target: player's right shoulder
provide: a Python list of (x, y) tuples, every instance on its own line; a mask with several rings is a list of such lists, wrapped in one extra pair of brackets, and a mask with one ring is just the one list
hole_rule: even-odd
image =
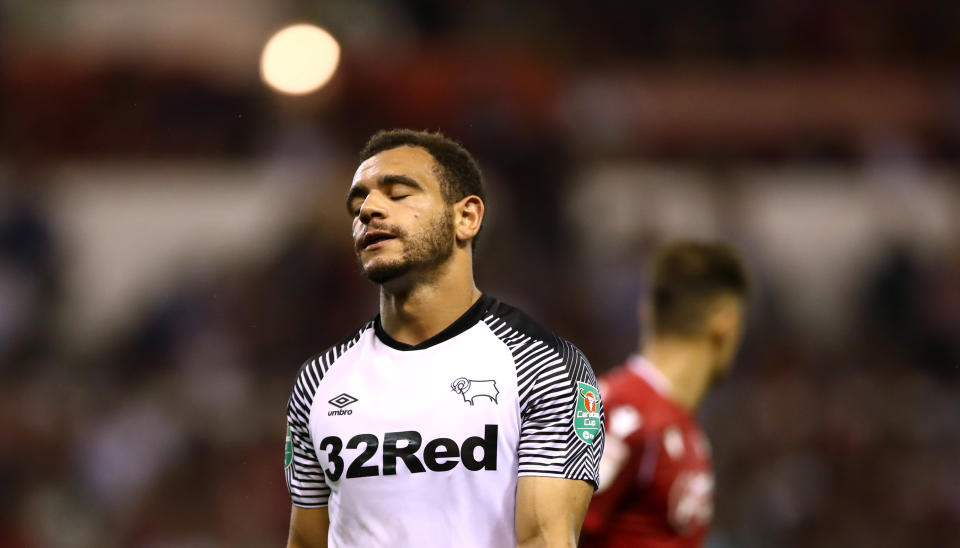
[(308, 368), (312, 365), (315, 369), (318, 364), (325, 369), (328, 369), (362, 338), (365, 332), (373, 329), (374, 324), (374, 320), (369, 320), (360, 327), (344, 337), (335, 344), (316, 354), (307, 359), (301, 366), (300, 373), (301, 377)]
[(371, 320), (349, 334), (333, 345), (307, 359), (300, 367), (287, 408), (298, 407), (308, 409), (312, 404), (313, 398), (326, 373), (352, 348), (361, 340), (365, 333), (373, 329), (375, 321)]
[(640, 378), (627, 367), (619, 366), (605, 373), (599, 380), (611, 430), (618, 432), (623, 437), (633, 433), (654, 434), (671, 423), (674, 416), (673, 407), (664, 397), (645, 381)]

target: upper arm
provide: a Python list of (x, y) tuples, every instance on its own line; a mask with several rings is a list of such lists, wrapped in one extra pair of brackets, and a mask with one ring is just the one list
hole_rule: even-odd
[(329, 517), (327, 508), (304, 508), (293, 506), (291, 512), (291, 517), (287, 548), (326, 548), (329, 525)]
[(285, 452), (285, 476), (288, 490), (293, 501), (287, 548), (326, 548), (329, 525), (329, 515), (326, 506), (329, 495), (329, 490), (312, 444), (307, 417), (300, 402), (296, 388), (288, 407), (288, 422)]
[(329, 515), (326, 507), (330, 492), (312, 442), (309, 417), (316, 384), (309, 363), (302, 369), (289, 400), (287, 408), (287, 432), (285, 445), (284, 472), (287, 487), (293, 503), (287, 547), (292, 548), (303, 548), (326, 547), (329, 524)]
[(285, 460), (285, 473), (288, 490), (294, 503), (292, 508), (287, 548), (326, 548), (329, 525), (329, 515), (326, 507), (329, 491), (324, 479), (322, 470), (303, 427), (294, 411), (288, 418), (288, 429)]
[(520, 437), (518, 446), (519, 476), (542, 476), (584, 480), (596, 486), (598, 482), (598, 467), (603, 448), (603, 409), (595, 377), (589, 362), (575, 346), (562, 339), (555, 353), (546, 355), (533, 348), (518, 364), (518, 374), (521, 379), (520, 410), (521, 418)]
[(546, 477), (522, 477), (518, 479), (515, 523), (518, 546), (526, 548), (543, 547), (573, 547), (577, 545), (582, 522), (593, 491), (593, 486), (585, 481)]
[(314, 448), (310, 426), (310, 410), (315, 390), (315, 384), (310, 375), (309, 363), (301, 372), (295, 385), (287, 406), (287, 430), (285, 447), (284, 472), (287, 487), (293, 503), (304, 508), (312, 508), (326, 506), (330, 491), (326, 483), (323, 470)]
[[(519, 457), (516, 523), (518, 543), (522, 546), (576, 546), (585, 513), (594, 489), (598, 483), (598, 468), (603, 447), (603, 412), (595, 377), (589, 363), (579, 349), (561, 338), (555, 353), (536, 365), (526, 385), (521, 387), (521, 428), (518, 452)], [(525, 364), (521, 362), (517, 370), (523, 377)], [(527, 355), (537, 355), (535, 348)]]

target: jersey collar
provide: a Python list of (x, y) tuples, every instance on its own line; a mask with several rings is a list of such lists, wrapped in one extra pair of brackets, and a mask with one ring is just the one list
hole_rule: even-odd
[(670, 393), (672, 388), (672, 384), (668, 378), (661, 373), (654, 364), (639, 354), (631, 355), (627, 362), (627, 366), (629, 370), (647, 382), (657, 393), (666, 398), (670, 398)]
[(381, 342), (394, 349), (403, 351), (420, 350), (428, 348), (453, 338), (470, 328), (483, 318), (490, 307), (495, 303), (495, 299), (484, 294), (465, 312), (456, 320), (439, 333), (428, 339), (416, 345), (412, 345), (395, 340), (382, 327), (380, 314), (374, 319), (374, 327), (376, 335)]

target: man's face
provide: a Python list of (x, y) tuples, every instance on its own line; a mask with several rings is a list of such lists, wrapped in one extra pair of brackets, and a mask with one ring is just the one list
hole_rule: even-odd
[(355, 251), (364, 274), (373, 282), (383, 284), (416, 270), (426, 271), (445, 262), (452, 255), (455, 245), (455, 236), (452, 206), (444, 200), (432, 155), (421, 147), (402, 146), (381, 152), (363, 162), (356, 171), (347, 199), (347, 207), (353, 218), (352, 231)]

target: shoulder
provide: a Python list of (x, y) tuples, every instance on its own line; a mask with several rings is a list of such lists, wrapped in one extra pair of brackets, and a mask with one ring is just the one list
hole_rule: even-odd
[(497, 335), (502, 338), (519, 335), (549, 343), (554, 344), (558, 338), (555, 334), (521, 310), (498, 300), (493, 300), (487, 310), (487, 314), (484, 320)]
[(487, 314), (484, 320), (496, 336), (510, 345), (525, 342), (537, 342), (560, 354), (565, 358), (573, 361), (586, 360), (581, 350), (568, 340), (561, 337), (521, 310), (508, 304), (496, 300), (487, 308)]
[(675, 423), (677, 418), (674, 405), (641, 380), (627, 370), (618, 368), (600, 378), (600, 387), (609, 423), (609, 432), (624, 438), (632, 434), (654, 435), (665, 427)]
[(601, 393), (608, 406), (617, 405), (625, 405), (640, 408), (644, 407), (650, 400), (652, 391), (648, 385), (622, 364), (601, 375), (598, 380)]
[(361, 326), (345, 336), (335, 344), (312, 356), (304, 362), (302, 368), (311, 363), (321, 363), (329, 366), (335, 362), (361, 339), (364, 333), (373, 329), (374, 324), (374, 320), (369, 320)]
[(359, 328), (353, 331), (335, 344), (309, 358), (301, 365), (297, 375), (290, 403), (291, 405), (299, 402), (308, 406), (312, 401), (315, 392), (327, 371), (363, 337), (364, 333), (372, 329), (374, 322), (370, 319)]
[(488, 309), (484, 321), (493, 333), (506, 345), (513, 355), (522, 385), (529, 375), (540, 377), (561, 370), (565, 371), (564, 375), (576, 386), (576, 382), (583, 382), (596, 387), (596, 380), (590, 363), (578, 347), (566, 339), (559, 336), (519, 309), (496, 300)]

